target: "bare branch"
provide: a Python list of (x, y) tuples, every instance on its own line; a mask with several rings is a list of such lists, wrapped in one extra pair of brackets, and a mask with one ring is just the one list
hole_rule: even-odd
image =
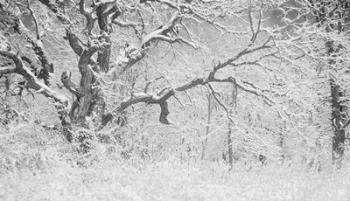
[(217, 71), (229, 65), (232, 65), (234, 61), (236, 61), (242, 57), (243, 56), (260, 50), (267, 49), (271, 48), (273, 46), (267, 45), (271, 40), (271, 37), (269, 37), (263, 44), (263, 45), (253, 48), (250, 47), (250, 45), (246, 48), (241, 51), (233, 57), (229, 59), (222, 63), (220, 63), (215, 66), (214, 67), (214, 71)]
[(152, 80), (147, 82), (144, 89), (144, 93), (147, 93), (148, 91), (149, 86), (156, 81), (161, 79), (165, 79), (164, 76), (159, 76), (161, 77), (158, 77)]
[(135, 29), (133, 30), (137, 30), (137, 28), (139, 25), (139, 24), (132, 22), (127, 21), (123, 21), (116, 19), (115, 19), (111, 22), (121, 27), (129, 27)]
[(81, 56), (83, 52), (83, 47), (81, 42), (79, 38), (71, 31), (70, 27), (67, 27), (66, 30), (66, 35), (65, 39), (67, 39), (71, 47), (75, 53), (79, 56)]
[(40, 34), (37, 20), (33, 10), (31, 9), (30, 2), (31, 1), (27, 0), (27, 9), (29, 10), (32, 17), (35, 25), (36, 35), (37, 40), (40, 40), (41, 37)]
[(217, 94), (212, 86), (208, 83), (208, 86), (214, 98), (217, 102), (224, 110), (226, 114), (226, 116), (229, 120), (230, 121), (232, 122), (230, 123), (234, 123), (234, 122), (230, 114), (230, 112), (228, 108), (223, 104), (217, 96), (216, 94)]
[(0, 67), (0, 77), (5, 74), (14, 73), (16, 69), (15, 68), (7, 67)]
[(157, 39), (171, 43), (180, 42), (178, 43), (183, 43), (189, 46), (190, 46), (195, 49), (198, 49), (198, 46), (194, 43), (183, 38), (179, 37), (174, 38), (165, 36), (163, 35), (157, 35), (153, 37), (154, 40)]
[[(259, 10), (259, 17), (257, 27), (257, 29), (254, 33), (254, 27), (253, 29), (254, 24), (251, 24), (252, 35), (251, 42), (252, 43), (254, 43), (255, 42), (260, 31), (262, 19), (262, 14), (263, 4), (261, 1), (261, 6)], [(252, 17), (251, 14), (251, 8), (250, 6), (249, 13), (250, 23), (253, 23), (251, 17)]]
[(249, 20), (249, 25), (253, 36), (255, 35), (254, 26), (252, 14), (252, 4), (251, 0), (249, 2), (248, 16)]

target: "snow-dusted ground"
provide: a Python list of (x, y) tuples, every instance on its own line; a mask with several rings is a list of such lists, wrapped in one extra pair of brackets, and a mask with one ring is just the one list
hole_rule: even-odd
[(328, 172), (314, 173), (305, 171), (287, 170), (280, 168), (268, 168), (245, 171), (235, 170), (229, 173), (223, 168), (214, 165), (210, 167), (203, 165), (193, 165), (164, 162), (156, 164), (143, 166), (121, 163), (110, 163), (106, 161), (102, 161), (88, 168), (81, 168), (66, 166), (55, 166), (35, 172), (31, 171), (11, 172), (0, 177), (0, 200), (37, 201), (105, 201), (109, 200), (114, 201), (219, 201), (272, 201), (276, 200), (283, 201), (293, 200), (308, 201), (350, 201), (350, 172)]
[(0, 201), (152, 201), (266, 201), (350, 201), (350, 166), (346, 166), (340, 171), (325, 168), (320, 172), (316, 172), (303, 168), (274, 166), (270, 165), (264, 167), (249, 169), (236, 165), (230, 173), (225, 166), (216, 162), (194, 163), (181, 162), (175, 159), (168, 159), (161, 162), (152, 162), (134, 158), (127, 160), (122, 159), (116, 150), (108, 145), (99, 145), (87, 156), (83, 157), (74, 152), (73, 145), (65, 143), (51, 134), (42, 132), (34, 127), (22, 127), (7, 133), (0, 131)]

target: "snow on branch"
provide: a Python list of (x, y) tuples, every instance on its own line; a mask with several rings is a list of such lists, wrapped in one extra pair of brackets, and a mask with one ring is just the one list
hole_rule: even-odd
[(0, 55), (9, 59), (13, 60), (14, 64), (15, 64), (15, 68), (0, 68), (0, 76), (1, 74), (10, 73), (16, 73), (21, 75), (26, 79), (28, 87), (32, 88), (33, 89), (47, 97), (52, 99), (64, 105), (68, 105), (68, 98), (61, 94), (53, 90), (43, 83), (39, 81), (37, 77), (31, 72), (29, 68), (25, 66), (22, 60), (19, 56), (19, 55), (12, 51), (11, 50), (7, 51), (0, 50)]
[(207, 5), (203, 7), (201, 4), (196, 4), (192, 2), (178, 3), (180, 2), (173, 2), (166, 0), (156, 0), (156, 2), (167, 5), (171, 8), (176, 10), (182, 14), (184, 18), (192, 19), (201, 22), (205, 22), (210, 24), (215, 28), (221, 32), (224, 32), (234, 34), (246, 34), (246, 32), (232, 30), (228, 27), (218, 22), (217, 23), (216, 17), (217, 19), (217, 14), (214, 14), (213, 10), (219, 8), (224, 9), (222, 10), (229, 9), (231, 8), (224, 8), (223, 3), (219, 1), (214, 5), (216, 6), (211, 7)]
[[(161, 4), (169, 6), (169, 12), (173, 12), (173, 13), (169, 20), (154, 30), (148, 33), (144, 33), (145, 27), (145, 23), (138, 7), (128, 7), (128, 8), (137, 12), (140, 22), (130, 22), (119, 19), (113, 19), (111, 22), (122, 27), (128, 27), (134, 29), (136, 34), (141, 41), (139, 45), (136, 45), (131, 48), (125, 47), (125, 52), (121, 51), (121, 53), (118, 57), (116, 64), (121, 73), (142, 59), (145, 55), (148, 49), (152, 48), (152, 45), (159, 41), (163, 41), (169, 43), (178, 43), (187, 45), (195, 49), (201, 47), (199, 43), (191, 37), (191, 35), (184, 23), (182, 23), (183, 19), (193, 19), (201, 23), (206, 22), (212, 25), (221, 32), (236, 34), (246, 34), (246, 32), (235, 31), (225, 25), (221, 24), (216, 21), (217, 13), (213, 10), (205, 6), (196, 6), (201, 3), (187, 2), (183, 3), (164, 0), (144, 0), (140, 1), (142, 9), (142, 4), (150, 6), (155, 14), (157, 14), (153, 8), (153, 4)], [(179, 28), (182, 27), (190, 34), (188, 38), (179, 34)], [(260, 31), (261, 19), (261, 14), (258, 23), (258, 27), (252, 38), (255, 38)], [(222, 5), (216, 5), (218, 6), (227, 9)], [(134, 49), (130, 51), (126, 50), (127, 49)], [(254, 43), (255, 39), (251, 42)]]
[[(163, 41), (171, 43), (179, 42), (187, 45), (197, 50), (198, 45), (194, 42), (178, 36), (178, 31), (176, 26), (181, 20), (181, 16), (180, 12), (175, 12), (169, 20), (165, 24), (161, 26), (157, 29), (151, 32), (146, 35), (141, 39), (141, 43), (139, 47), (135, 47), (127, 43), (122, 53), (116, 63), (119, 68), (121, 73), (125, 72), (128, 68), (139, 61), (145, 56), (146, 50), (150, 48), (152, 42), (159, 41)], [(137, 24), (130, 24), (126, 26), (132, 26), (136, 31)], [(113, 23), (121, 23), (120, 21), (114, 20)], [(123, 25), (122, 23), (118, 25)]]
[(175, 12), (169, 21), (165, 24), (161, 26), (157, 29), (143, 37), (141, 44), (141, 47), (144, 47), (149, 46), (150, 42), (151, 42), (156, 39), (158, 39), (170, 41), (172, 40), (170, 33), (171, 33), (174, 31), (173, 29), (176, 23), (181, 19), (180, 14), (179, 12)]
[(39, 0), (39, 2), (40, 2), (46, 6), (54, 13), (55, 13), (56, 16), (62, 23), (67, 24), (71, 24), (71, 22), (67, 16), (65, 16), (63, 12), (56, 4), (49, 0)]
[(137, 30), (137, 27), (140, 25), (134, 22), (126, 21), (122, 21), (118, 19), (115, 19), (111, 22), (121, 27), (129, 27), (135, 29), (133, 30)]

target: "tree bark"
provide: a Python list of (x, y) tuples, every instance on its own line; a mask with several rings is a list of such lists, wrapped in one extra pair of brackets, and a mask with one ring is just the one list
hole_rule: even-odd
[(76, 99), (72, 105), (69, 115), (73, 123), (87, 127), (88, 127), (88, 123), (86, 121), (86, 117), (92, 117), (98, 127), (100, 124), (101, 126), (104, 115), (105, 105), (102, 92), (96, 79), (93, 72), (91, 64), (91, 58), (93, 54), (97, 52), (101, 48), (96, 45), (83, 50), (78, 65), (81, 76), (79, 87), (74, 84), (70, 79), (70, 75), (68, 76), (64, 76), (68, 73), (62, 73), (61, 80), (66, 88), (74, 94), (76, 95)]
[(211, 94), (209, 93), (207, 97), (208, 101), (207, 114), (207, 121), (206, 132), (204, 137), (205, 137), (203, 141), (202, 142), (202, 148), (201, 159), (202, 161), (205, 157), (205, 154), (208, 141), (208, 136), (210, 131), (211, 115)]
[(346, 116), (347, 108), (344, 104), (342, 104), (340, 100), (344, 97), (344, 93), (338, 83), (337, 85), (334, 79), (330, 79), (331, 95), (332, 120), (332, 124), (334, 129), (334, 134), (332, 138), (332, 158), (333, 162), (338, 168), (341, 167), (342, 162), (344, 158), (344, 153), (345, 149), (344, 145), (345, 141), (345, 131), (342, 127), (344, 124), (346, 120)]
[(232, 128), (232, 122), (230, 121), (228, 121), (228, 127), (227, 138), (228, 154), (228, 161), (230, 168), (231, 171), (233, 167), (233, 156), (232, 139), (232, 131), (231, 126)]
[[(233, 123), (232, 121), (228, 121), (228, 131), (227, 136), (228, 154), (228, 162), (230, 166), (230, 170), (232, 170), (233, 166), (233, 155), (232, 138), (232, 129)], [(231, 104), (230, 102), (230, 113), (232, 116), (233, 111), (236, 110), (237, 104), (237, 87), (238, 87), (236, 83), (232, 83)]]

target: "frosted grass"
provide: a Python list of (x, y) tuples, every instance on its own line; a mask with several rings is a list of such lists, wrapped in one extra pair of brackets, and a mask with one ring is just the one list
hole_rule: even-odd
[(246, 171), (235, 170), (228, 172), (226, 168), (208, 164), (196, 165), (181, 164), (174, 161), (168, 161), (152, 164), (134, 165), (130, 163), (105, 161), (86, 168), (80, 168), (62, 164), (38, 171), (34, 175), (32, 171), (12, 171), (5, 175), (1, 176), (0, 185), (0, 200), (27, 200), (34, 201), (39, 200), (62, 201), (76, 200), (93, 201), (103, 200), (124, 201), (235, 201), (290, 201), (348, 201), (350, 197), (350, 172), (345, 170), (341, 172), (333, 171), (325, 171), (320, 173), (296, 170), (279, 167), (267, 167)]

